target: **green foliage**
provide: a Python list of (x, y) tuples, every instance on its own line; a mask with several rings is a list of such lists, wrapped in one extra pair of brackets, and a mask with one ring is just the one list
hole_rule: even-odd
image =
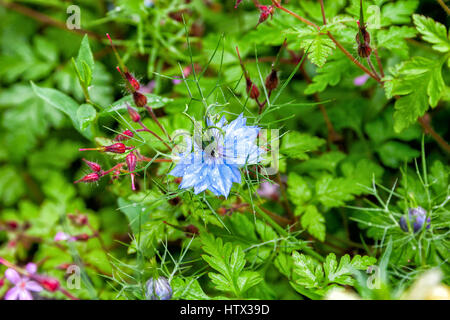
[[(146, 299), (146, 282), (152, 277), (166, 277), (173, 291), (172, 299), (324, 299), (334, 290), (355, 290), (363, 299), (397, 299), (427, 269), (440, 268), (444, 284), (449, 285), (450, 194), (447, 138), (450, 94), (450, 38), (445, 18), (437, 4), (426, 9), (416, 0), (366, 0), (363, 9), (373, 55), (368, 59), (358, 57), (356, 38), (360, 16), (360, 0), (324, 1), (325, 26), (319, 1), (307, 0), (281, 4), (318, 27), (305, 24), (287, 12), (274, 7), (273, 17), (257, 25), (260, 12), (250, 0), (233, 9), (234, 2), (174, 1), (114, 1), (107, 6), (82, 0), (82, 33), (33, 19), (34, 15), (64, 22), (66, 2), (55, 0), (49, 6), (40, 1), (19, 4), (40, 14), (25, 16), (0, 4), (0, 132), (3, 138), (0, 147), (0, 257), (22, 267), (27, 261), (39, 264), (38, 273), (58, 279), (64, 289), (80, 299)], [(179, 180), (170, 175), (184, 134), (194, 132), (195, 120), (204, 121), (206, 116), (225, 116), (229, 122), (243, 112), (248, 124), (279, 132), (258, 136), (278, 171), (271, 173), (260, 166), (246, 165), (241, 168), (241, 183), (234, 183), (229, 197), (218, 197), (209, 191), (195, 194), (192, 189), (181, 189)], [(127, 84), (115, 67), (123, 63), (137, 80), (150, 108), (137, 107)], [(416, 232), (402, 227), (400, 221), (407, 218), (409, 209), (421, 206), (430, 220)], [(134, 137), (122, 141), (128, 148), (124, 154), (77, 150), (115, 144), (120, 133), (129, 129)], [(80, 267), (80, 289), (71, 289), (66, 281), (68, 264)], [(72, 183), (94, 172), (82, 159), (100, 164), (98, 183)], [(251, 82), (259, 88), (258, 100), (249, 97), (236, 46)], [(130, 172), (125, 159), (131, 149), (138, 157), (134, 173), (136, 191), (131, 189)], [(371, 266), (381, 269), (380, 288), (372, 289), (367, 286)], [(277, 72), (278, 86), (270, 91), (264, 84), (272, 69)], [(42, 291), (42, 298), (67, 299), (67, 294)], [(128, 113), (128, 105), (137, 110), (143, 123), (133, 122)], [(378, 81), (365, 75), (358, 63), (378, 74)], [(109, 46), (105, 33), (110, 33), (122, 63)], [(0, 291), (2, 298), (12, 285), (6, 280)], [(70, 240), (55, 241), (62, 231)], [(6, 268), (0, 265), (0, 280)]]

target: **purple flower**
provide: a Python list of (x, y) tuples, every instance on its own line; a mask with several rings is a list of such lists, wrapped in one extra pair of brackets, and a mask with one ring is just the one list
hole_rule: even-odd
[[(44, 289), (36, 282), (26, 277), (21, 277), (18, 272), (13, 269), (9, 268), (5, 272), (5, 276), (14, 286), (6, 292), (4, 299), (7, 300), (32, 300), (33, 298), (30, 291), (39, 292)], [(26, 265), (26, 270), (30, 273), (35, 273), (37, 269), (37, 265), (30, 263)]]
[[(427, 214), (426, 210), (419, 206), (419, 207), (416, 208), (412, 208), (408, 209), (408, 214), (409, 226), (412, 226), (415, 233), (421, 230), (423, 225), (425, 223), (425, 219), (427, 221), (426, 226), (427, 230), (428, 229), (430, 228), (430, 224), (429, 224), (431, 220), (430, 218), (426, 219)], [(400, 226), (403, 231), (408, 232), (409, 230), (408, 223), (405, 216), (402, 216), (400, 220)]]
[(160, 277), (156, 279), (152, 278), (147, 281), (146, 285), (147, 289), (146, 296), (148, 300), (170, 300), (172, 296), (172, 288), (171, 288), (168, 280), (164, 277)]
[(143, 93), (152, 93), (155, 87), (156, 83), (156, 81), (154, 80), (152, 80), (149, 82), (144, 86), (142, 86), (140, 92)]
[(261, 183), (260, 187), (257, 191), (257, 192), (261, 197), (273, 200), (277, 200), (279, 197), (279, 188), (280, 188), (278, 184), (267, 182), (269, 181), (265, 181)]
[(354, 79), (354, 85), (356, 86), (360, 86), (364, 85), (369, 78), (369, 75), (365, 74), (360, 76), (359, 76)]

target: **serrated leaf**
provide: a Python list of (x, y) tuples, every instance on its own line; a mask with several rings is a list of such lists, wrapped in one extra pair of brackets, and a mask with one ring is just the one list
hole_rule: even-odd
[(316, 64), (319, 68), (323, 66), (327, 61), (327, 57), (331, 55), (336, 47), (335, 43), (329, 38), (325, 35), (317, 35), (311, 39), (305, 38), (307, 39), (302, 39), (300, 43), (300, 47), (308, 52), (308, 57), (312, 63)]
[(432, 18), (427, 17), (417, 14), (413, 14), (413, 20), (415, 25), (417, 29), (422, 35), (422, 39), (432, 44), (433, 44), (432, 48), (437, 51), (442, 52), (446, 52), (450, 51), (450, 40), (445, 26), (442, 24), (433, 20)]
[(320, 203), (328, 207), (336, 207), (344, 205), (346, 201), (353, 200), (353, 194), (355, 193), (354, 184), (352, 180), (341, 178), (334, 178), (330, 175), (324, 175), (316, 181), (316, 197)]
[(308, 152), (314, 151), (316, 150), (325, 143), (325, 140), (317, 137), (312, 136), (308, 134), (304, 134), (294, 131), (293, 131), (286, 134), (282, 139), (280, 151), (284, 154), (288, 156), (296, 159), (305, 160), (310, 157), (305, 153)]
[(289, 198), (292, 202), (298, 206), (302, 205), (311, 199), (312, 193), (306, 182), (305, 182), (303, 178), (294, 172), (289, 173), (287, 184), (288, 184), (287, 190)]
[(383, 47), (404, 58), (407, 58), (409, 50), (406, 41), (407, 38), (413, 38), (417, 33), (415, 29), (410, 27), (404, 26), (399, 27), (397, 26), (392, 26), (387, 30), (382, 30), (378, 31), (377, 35), (378, 43), (378, 47)]
[(305, 210), (301, 217), (301, 223), (302, 227), (306, 229), (311, 235), (323, 242), (325, 239), (326, 233), (325, 220), (321, 213), (317, 209), (317, 207), (313, 205), (308, 205)]

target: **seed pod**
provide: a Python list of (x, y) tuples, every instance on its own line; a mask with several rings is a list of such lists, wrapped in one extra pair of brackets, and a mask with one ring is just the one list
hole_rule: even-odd
[(127, 104), (127, 109), (131, 119), (134, 122), (139, 122), (141, 119), (141, 117), (139, 113), (134, 109), (128, 105)]
[(97, 172), (93, 172), (91, 173), (86, 175), (82, 178), (74, 182), (74, 183), (78, 183), (83, 182), (88, 183), (95, 182), (99, 180), (100, 176)]
[(147, 103), (147, 97), (144, 95), (136, 91), (136, 92), (133, 93), (133, 98), (135, 103), (137, 107), (144, 107)]
[(414, 234), (421, 230), (426, 221), (426, 228), (429, 229), (430, 227), (430, 223), (431, 219), (430, 218), (426, 219), (427, 214), (426, 210), (419, 206), (419, 207), (416, 208), (412, 208), (408, 209), (408, 219), (409, 221), (407, 221), (405, 216), (402, 216), (400, 220), (400, 226), (403, 231), (408, 232), (409, 232), (408, 222), (409, 222), (409, 226), (413, 227)]
[(265, 85), (267, 90), (271, 91), (275, 89), (278, 85), (279, 82), (277, 72), (276, 70), (272, 69), (271, 73), (266, 77)]
[(247, 79), (246, 82), (246, 90), (249, 95), (250, 98), (255, 100), (258, 99), (258, 98), (260, 94), (258, 87), (254, 84), (253, 83), (250, 79)]
[(94, 162), (89, 161), (83, 158), (82, 160), (95, 172), (100, 172), (102, 170), (100, 165)]
[(359, 23), (361, 22), (357, 21), (358, 25), (358, 32), (355, 38), (356, 42), (358, 46), (358, 55), (362, 58), (366, 58), (370, 56), (372, 51), (371, 47), (370, 46), (370, 41), (371, 41), (369, 32), (368, 32), (364, 23)]
[(146, 286), (147, 290), (146, 295), (147, 300), (170, 300), (172, 296), (172, 289), (170, 285), (168, 280), (164, 277), (160, 277), (158, 278), (152, 278), (147, 281)]

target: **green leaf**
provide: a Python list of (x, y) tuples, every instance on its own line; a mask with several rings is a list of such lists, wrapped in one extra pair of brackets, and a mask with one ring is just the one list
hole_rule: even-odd
[(303, 179), (303, 178), (294, 172), (290, 172), (288, 178), (287, 184), (288, 186), (287, 190), (289, 198), (292, 202), (298, 206), (302, 205), (311, 199), (312, 193), (306, 182)]
[(395, 141), (389, 141), (377, 149), (377, 151), (384, 165), (389, 166), (387, 167), (397, 168), (406, 162), (408, 162), (412, 159), (420, 156), (420, 152), (412, 148), (406, 144)]
[(318, 288), (324, 275), (323, 274), (322, 266), (318, 263), (312, 258), (303, 254), (299, 254), (298, 252), (294, 251), (292, 255), (294, 266), (294, 272), (298, 275), (298, 279), (296, 279), (296, 283), (304, 286), (308, 288)]
[(77, 117), (80, 124), (81, 129), (83, 130), (85, 129), (95, 120), (96, 116), (96, 111), (94, 107), (92, 105), (88, 104), (84, 104), (80, 105), (77, 111)]
[(91, 83), (94, 66), (94, 58), (90, 47), (88, 38), (87, 33), (83, 38), (80, 47), (76, 61), (76, 67), (81, 76), (81, 80), (84, 82), (87, 88)]
[(354, 184), (351, 180), (343, 178), (334, 178), (330, 175), (322, 175), (316, 182), (316, 197), (320, 203), (330, 208), (335, 207), (343, 206), (345, 203), (345, 201), (353, 200), (353, 195), (355, 192)]
[(352, 260), (350, 260), (350, 256), (347, 254), (342, 257), (338, 266), (337, 262), (336, 257), (334, 253), (330, 253), (326, 258), (326, 260), (323, 266), (325, 273), (327, 279), (329, 283), (336, 283), (344, 285), (354, 285), (354, 280), (352, 276), (355, 270), (367, 270), (368, 267), (375, 264), (377, 258), (366, 256), (362, 256), (358, 255), (354, 256)]
[(442, 24), (433, 20), (434, 19), (417, 14), (413, 14), (413, 20), (415, 25), (417, 29), (421, 34), (423, 40), (433, 44), (432, 48), (437, 51), (442, 52), (446, 52), (450, 51), (450, 39), (447, 33), (446, 27)]
[(222, 238), (214, 238), (213, 234), (202, 233), (201, 240), (202, 248), (208, 255), (204, 254), (202, 257), (211, 267), (221, 274), (211, 272), (208, 274), (212, 281), (216, 286), (217, 290), (233, 293), (235, 296), (239, 297), (247, 290), (260, 282), (263, 278), (257, 272), (247, 271), (243, 271), (246, 262), (244, 253), (240, 246), (233, 247), (230, 242), (223, 244)]
[(381, 11), (382, 19), (382, 25), (397, 24), (406, 24), (410, 22), (411, 16), (415, 11), (419, 3), (419, 0), (404, 0), (402, 1), (390, 2), (383, 6)]
[(51, 106), (61, 111), (70, 117), (75, 128), (85, 137), (92, 140), (92, 134), (91, 130), (82, 128), (78, 119), (77, 113), (78, 107), (78, 103), (68, 96), (61, 92), (57, 90), (50, 88), (43, 88), (38, 86), (31, 82), (32, 87), (37, 96), (38, 96)]
[(283, 137), (281, 145), (280, 152), (288, 156), (296, 159), (305, 160), (310, 157), (305, 153), (308, 152), (315, 151), (326, 142), (323, 139), (306, 134), (293, 131), (288, 133)]
[(323, 242), (325, 239), (326, 233), (325, 220), (321, 213), (317, 209), (317, 207), (313, 205), (310, 205), (306, 207), (305, 211), (301, 217), (301, 223), (302, 227), (306, 229), (311, 235)]
[(410, 27), (404, 26), (399, 27), (397, 26), (392, 26), (387, 30), (382, 30), (378, 31), (377, 35), (378, 43), (378, 47), (383, 47), (404, 58), (407, 58), (409, 54), (408, 53), (409, 51), (406, 39), (415, 37), (416, 33), (417, 33), (415, 29)]
[(308, 95), (311, 94), (324, 91), (328, 86), (336, 86), (341, 80), (343, 76), (352, 68), (351, 61), (343, 54), (339, 52), (335, 52), (327, 63), (321, 68), (317, 69), (317, 74), (314, 76), (313, 81), (305, 90), (304, 93)]
[(305, 40), (301, 43), (300, 47), (306, 50), (308, 50), (309, 47), (308, 56), (312, 63), (316, 64), (318, 67), (322, 67), (326, 61), (328, 56), (332, 54), (333, 51), (336, 47), (335, 43), (330, 39), (324, 36), (317, 36), (315, 39)]
[(439, 101), (445, 87), (444, 81), (442, 77), (441, 70), (444, 60), (440, 59), (435, 60), (422, 57), (415, 57), (399, 66), (397, 78), (393, 80), (392, 95), (406, 95), (396, 100), (395, 106), (394, 121), (395, 121), (394, 128), (396, 132), (399, 132), (416, 122), (417, 118), (424, 115), (427, 110), (429, 105), (435, 107)]

